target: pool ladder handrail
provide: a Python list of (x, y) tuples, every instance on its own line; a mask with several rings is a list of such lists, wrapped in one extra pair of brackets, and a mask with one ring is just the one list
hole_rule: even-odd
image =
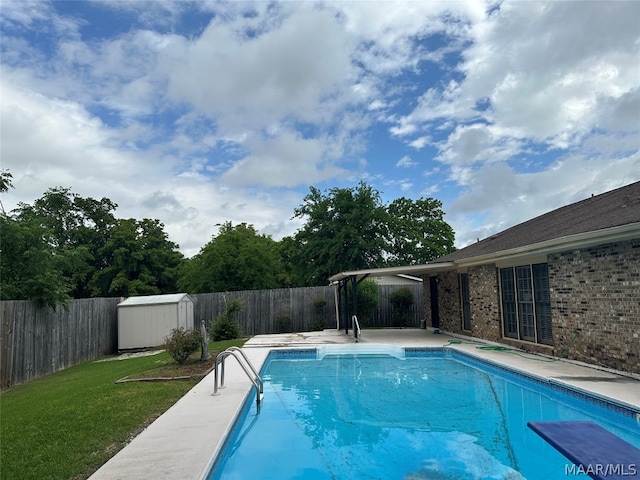
[(361, 331), (359, 323), (356, 315), (352, 315), (352, 320), (354, 332), (355, 341), (359, 343), (361, 336)]
[[(249, 360), (244, 352), (239, 347), (230, 347), (217, 355), (214, 370), (214, 393), (211, 395), (220, 395), (219, 388), (225, 388), (224, 381), (225, 361), (226, 357), (231, 356), (235, 358), (250, 380), (256, 390), (256, 402), (259, 406), (263, 395), (263, 381), (251, 362)], [(218, 386), (218, 367), (220, 364), (220, 381)]]

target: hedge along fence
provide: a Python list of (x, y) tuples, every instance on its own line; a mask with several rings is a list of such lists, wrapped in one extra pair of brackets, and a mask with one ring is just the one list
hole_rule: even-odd
[[(73, 300), (66, 309), (60, 307), (56, 310), (46, 307), (39, 307), (32, 301), (0, 301), (0, 388), (4, 389), (100, 356), (116, 353), (118, 348), (117, 321), (117, 308), (120, 298), (93, 298)], [(242, 306), (236, 318), (246, 335), (310, 331), (317, 323), (318, 316), (322, 317), (324, 328), (336, 328), (335, 290), (331, 286), (284, 289), (200, 294), (192, 295), (194, 302), (194, 323), (197, 328), (203, 320), (207, 326), (225, 310), (226, 303), (239, 298)], [(388, 303), (389, 294), (404, 285), (379, 285), (378, 310), (362, 324), (375, 327), (388, 327), (394, 325), (392, 306)], [(418, 326), (423, 317), (422, 284), (407, 286), (414, 292), (414, 302), (411, 321), (408, 326)], [(316, 311), (314, 304), (319, 300), (326, 301), (321, 312)]]

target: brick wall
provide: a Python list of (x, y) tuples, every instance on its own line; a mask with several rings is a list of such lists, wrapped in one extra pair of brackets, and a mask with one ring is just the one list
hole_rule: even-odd
[[(462, 331), (461, 300), (458, 273), (454, 271), (439, 273), (438, 294), (441, 330), (498, 342), (528, 351), (544, 353), (640, 374), (640, 239), (548, 255), (548, 260), (554, 347), (510, 339), (502, 337), (502, 324), (500, 306), (498, 271), (493, 263), (469, 269), (471, 313), (471, 331)], [(424, 309), (427, 326), (432, 326), (430, 302), (429, 277), (424, 277)]]
[[(437, 274), (438, 282), (438, 295), (440, 326), (440, 330), (456, 333), (462, 333), (461, 306), (461, 302), (458, 275), (455, 271), (450, 271)], [(428, 276), (423, 277), (424, 292), (423, 294), (425, 318), (427, 327), (433, 327), (431, 308), (430, 281)]]
[(601, 365), (619, 370), (640, 373), (640, 239), (630, 241), (603, 245), (586, 249), (569, 251), (550, 255), (548, 259), (554, 342), (554, 355), (560, 356), (567, 348), (575, 331), (576, 336), (566, 354), (568, 358)]
[(499, 287), (497, 270), (495, 264), (489, 264), (476, 267), (469, 268), (469, 284), (471, 311), (471, 321), (472, 335), (481, 338), (491, 341), (499, 342), (502, 338), (502, 329), (499, 296)]

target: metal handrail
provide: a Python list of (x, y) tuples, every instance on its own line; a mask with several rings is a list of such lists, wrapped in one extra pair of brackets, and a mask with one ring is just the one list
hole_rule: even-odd
[(352, 318), (353, 327), (354, 331), (354, 336), (356, 340), (356, 342), (359, 342), (361, 337), (361, 331), (359, 323), (356, 315), (353, 315)]
[[(218, 391), (219, 388), (225, 388), (224, 383), (224, 361), (226, 357), (233, 356), (238, 362), (241, 367), (252, 383), (256, 390), (256, 404), (260, 404), (263, 391), (263, 382), (253, 366), (244, 353), (236, 347), (229, 347), (229, 348), (217, 355), (214, 370), (214, 391), (212, 395), (221, 395)], [(218, 386), (218, 366), (221, 365), (221, 377), (220, 386)], [(239, 352), (241, 356), (236, 355)]]
[(245, 361), (247, 365), (251, 370), (260, 387), (259, 392), (263, 394), (263, 381), (255, 368), (246, 355), (244, 351), (237, 347), (231, 346), (224, 351), (232, 351), (240, 353)]

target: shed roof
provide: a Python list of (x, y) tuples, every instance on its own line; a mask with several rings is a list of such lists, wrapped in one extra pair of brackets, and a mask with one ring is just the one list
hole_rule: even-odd
[(186, 293), (178, 293), (176, 294), (153, 295), (143, 296), (138, 296), (130, 297), (118, 304), (118, 307), (125, 306), (148, 305), (169, 304), (178, 303), (187, 297), (191, 300), (191, 297)]
[(449, 262), (489, 255), (504, 251), (516, 249), (588, 233), (602, 231), (602, 233), (609, 229), (637, 224), (640, 235), (640, 181), (626, 186), (559, 208), (512, 227), (438, 259), (433, 262)]

